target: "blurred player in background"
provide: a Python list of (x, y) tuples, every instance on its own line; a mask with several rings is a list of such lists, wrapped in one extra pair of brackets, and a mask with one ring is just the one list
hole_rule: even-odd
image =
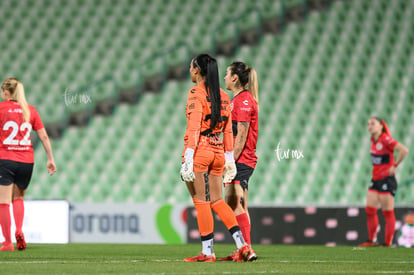
[[(368, 122), (368, 130), (371, 135), (371, 147), (370, 152), (373, 165), (372, 180), (368, 190), (366, 208), (368, 233), (369, 237), (368, 241), (358, 245), (364, 247), (376, 246), (377, 230), (379, 223), (377, 213), (378, 206), (381, 206), (385, 221), (385, 241), (383, 246), (390, 247), (392, 244), (395, 228), (394, 198), (397, 188), (397, 182), (395, 177), (396, 169), (406, 156), (409, 151), (404, 145), (393, 139), (384, 120), (377, 117), (371, 117)], [(396, 161), (394, 161), (394, 151), (398, 151), (398, 156)]]
[(13, 211), (16, 227), (15, 235), (17, 243), (17, 250), (23, 250), (27, 247), (22, 230), (24, 215), (24, 206), (23, 199), (31, 178), (34, 164), (34, 156), (30, 136), (32, 130), (36, 131), (43, 145), (47, 155), (47, 170), (52, 175), (56, 170), (56, 166), (53, 158), (51, 145), (46, 131), (36, 109), (27, 103), (25, 96), (23, 84), (14, 78), (8, 78), (1, 84), (1, 95), (3, 102), (0, 103), (0, 213), (0, 223), (5, 240), (0, 251), (14, 251), (14, 247), (11, 240), (11, 221), (9, 209), (11, 201), (13, 204)]
[[(225, 78), (224, 76), (226, 88), (233, 92), (233, 100), (231, 101), (232, 117), (232, 124), (234, 140), (234, 157), (236, 161), (237, 172), (236, 176), (232, 182), (225, 185), (225, 195), (226, 201), (234, 211), (237, 220), (240, 226), (244, 238), (248, 244), (251, 244), (250, 236), (251, 226), (247, 203), (248, 193), (248, 183), (251, 176), (257, 163), (256, 149), (258, 133), (258, 107), (259, 107), (257, 74), (255, 69), (247, 67), (249, 66), (242, 62), (233, 62), (227, 69)], [(221, 258), (218, 260), (231, 260), (232, 256)]]
[[(224, 182), (230, 182), (236, 174), (236, 169), (234, 160), (231, 121), (230, 98), (219, 86), (219, 74), (216, 60), (207, 54), (201, 54), (193, 59), (189, 69), (192, 81), (197, 84), (188, 93), (186, 110), (187, 120), (187, 127), (184, 139), (185, 145), (183, 156), (183, 161), (180, 173), (182, 178), (186, 183), (193, 200), (194, 205), (197, 212), (197, 220), (202, 242), (202, 252), (197, 256), (184, 259), (188, 262), (215, 262), (216, 258), (213, 250), (214, 222), (211, 208), (218, 215), (232, 235), (238, 250), (234, 261), (250, 261), (255, 260), (253, 253), (249, 245), (245, 242), (234, 214), (232, 210), (222, 197), (223, 169), (224, 171)], [(219, 136), (223, 132), (223, 142)]]
[(397, 242), (400, 247), (410, 248), (414, 246), (414, 213), (409, 213), (404, 216), (403, 222), (404, 222), (400, 229), (400, 231), (398, 235)]

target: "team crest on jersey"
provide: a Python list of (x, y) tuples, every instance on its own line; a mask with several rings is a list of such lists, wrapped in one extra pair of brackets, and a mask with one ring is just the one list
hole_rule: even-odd
[(230, 105), (231, 111), (233, 111), (234, 104), (232, 102)]
[(376, 148), (379, 152), (383, 147), (383, 146), (381, 142), (379, 142), (376, 144)]

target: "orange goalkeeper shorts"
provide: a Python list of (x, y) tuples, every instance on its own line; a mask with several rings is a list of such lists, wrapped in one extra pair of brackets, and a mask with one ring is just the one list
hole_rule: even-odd
[[(225, 157), (223, 152), (216, 152), (209, 150), (205, 150), (198, 148), (194, 154), (193, 167), (194, 172), (207, 172), (210, 174), (218, 176), (222, 176), (224, 169)], [(185, 148), (184, 151), (185, 153)], [(184, 162), (184, 157), (183, 160)]]

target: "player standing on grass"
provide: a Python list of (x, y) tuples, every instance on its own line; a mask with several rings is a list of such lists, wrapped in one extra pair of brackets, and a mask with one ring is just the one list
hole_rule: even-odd
[(1, 84), (1, 95), (3, 102), (0, 103), (0, 213), (0, 224), (5, 241), (0, 249), (0, 251), (14, 251), (14, 247), (11, 240), (11, 221), (9, 209), (11, 201), (13, 204), (13, 211), (16, 227), (15, 235), (17, 243), (17, 250), (23, 250), (27, 247), (22, 230), (24, 215), (24, 206), (23, 199), (31, 178), (34, 164), (34, 156), (30, 136), (32, 130), (36, 131), (43, 145), (47, 155), (47, 170), (52, 175), (56, 170), (56, 166), (53, 158), (51, 145), (46, 131), (38, 113), (35, 108), (26, 102), (23, 85), (16, 78), (8, 78)]
[[(258, 105), (259, 107), (257, 73), (253, 68), (249, 68), (244, 62), (233, 62), (227, 69), (225, 78), (224, 76), (226, 88), (233, 92), (233, 100), (231, 101), (233, 133), (234, 139), (234, 157), (236, 161), (237, 174), (233, 181), (225, 185), (225, 194), (226, 202), (230, 205), (234, 212), (241, 229), (244, 238), (248, 244), (251, 244), (250, 236), (251, 226), (247, 203), (248, 193), (248, 182), (252, 174), (257, 163), (256, 149), (258, 133)], [(218, 260), (232, 260), (232, 256), (221, 258)]]
[[(385, 220), (385, 241), (383, 246), (391, 247), (395, 229), (394, 198), (397, 188), (397, 182), (395, 176), (397, 166), (403, 161), (409, 150), (402, 144), (393, 139), (384, 120), (377, 117), (371, 117), (368, 122), (368, 130), (371, 135), (371, 147), (370, 151), (373, 165), (372, 180), (368, 190), (366, 209), (369, 240), (359, 245), (361, 247), (365, 247), (376, 246), (376, 238), (378, 223), (377, 209), (380, 204)], [(398, 153), (397, 159), (394, 163), (394, 153), (395, 149)]]
[[(194, 205), (197, 212), (197, 220), (202, 242), (202, 252), (197, 256), (184, 259), (188, 262), (215, 262), (216, 258), (213, 250), (214, 222), (211, 208), (218, 215), (232, 235), (238, 249), (234, 261), (251, 261), (256, 259), (254, 254), (249, 245), (245, 242), (234, 214), (222, 197), (222, 180), (224, 170), (224, 182), (230, 182), (236, 174), (236, 169), (233, 154), (233, 145), (231, 123), (230, 98), (224, 91), (219, 88), (219, 74), (216, 60), (207, 54), (201, 54), (193, 59), (189, 69), (192, 81), (197, 84), (188, 93), (186, 110), (187, 120), (187, 127), (184, 139), (185, 145), (183, 156), (183, 162), (180, 173), (182, 178), (186, 183), (193, 200)], [(223, 132), (223, 142), (219, 136)]]

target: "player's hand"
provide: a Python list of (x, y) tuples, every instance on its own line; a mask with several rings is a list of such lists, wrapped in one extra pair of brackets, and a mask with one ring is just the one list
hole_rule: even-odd
[(193, 165), (194, 149), (188, 148), (187, 148), (184, 154), (184, 159), (185, 159), (184, 163), (182, 163), (181, 169), (180, 171), (181, 179), (186, 182), (193, 182), (195, 178), (195, 175), (193, 171)]
[(395, 176), (396, 171), (396, 167), (395, 166), (391, 166), (389, 170), (389, 175), (391, 176)]
[(235, 177), (237, 173), (237, 171), (236, 166), (234, 161), (226, 161), (224, 166), (223, 183), (227, 184), (228, 183), (232, 182)]
[(56, 166), (54, 161), (52, 160), (48, 160), (47, 163), (47, 170), (50, 175), (53, 175), (56, 171)]
[(225, 152), (225, 161), (223, 179), (223, 183), (225, 184), (229, 183), (233, 180), (237, 173), (237, 169), (235, 163), (233, 151), (229, 152)]

